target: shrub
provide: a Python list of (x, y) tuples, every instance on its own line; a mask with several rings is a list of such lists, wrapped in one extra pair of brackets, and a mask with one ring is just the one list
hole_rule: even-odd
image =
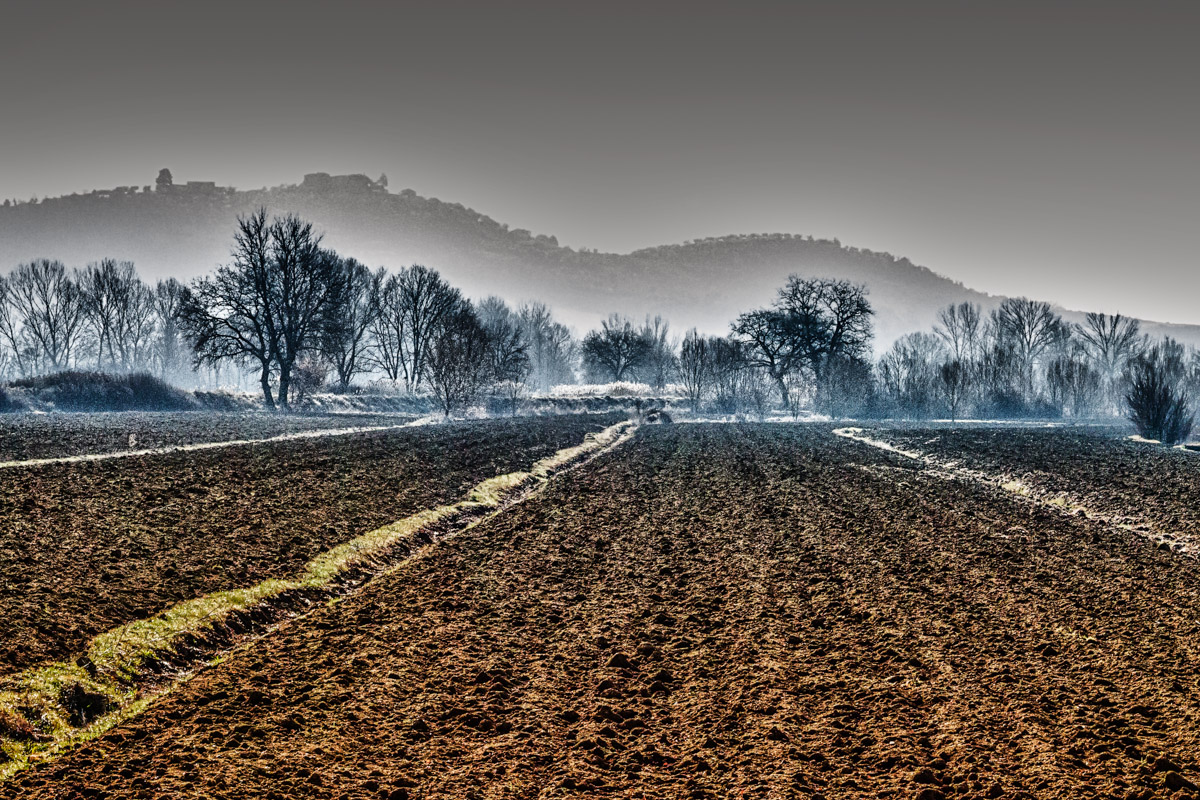
[(1141, 436), (1171, 445), (1184, 441), (1191, 434), (1195, 416), (1189, 411), (1189, 402), (1180, 371), (1176, 369), (1167, 349), (1156, 346), (1132, 362), (1130, 368), (1129, 389), (1125, 399), (1129, 418)]
[(39, 401), (51, 404), (58, 410), (71, 411), (171, 411), (195, 409), (197, 405), (189, 395), (146, 373), (115, 375), (96, 372), (66, 371), (49, 375), (16, 380), (12, 385), (30, 390)]

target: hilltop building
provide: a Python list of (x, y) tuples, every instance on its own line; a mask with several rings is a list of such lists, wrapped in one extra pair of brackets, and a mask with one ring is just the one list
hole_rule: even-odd
[(381, 176), (379, 181), (371, 180), (366, 174), (332, 175), (327, 173), (319, 172), (305, 175), (300, 188), (306, 190), (317, 192), (354, 193), (379, 193), (384, 194), (388, 193), (386, 176)]

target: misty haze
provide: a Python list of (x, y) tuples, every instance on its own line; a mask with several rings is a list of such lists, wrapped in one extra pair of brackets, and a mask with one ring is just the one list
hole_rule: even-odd
[(4, 11), (0, 256), (0, 798), (913, 798), (1200, 798), (1197, 563), (1200, 511), (1200, 313), (1194, 226), (1200, 195), (1193, 5), (1090, 3), (637, 4), (217, 2), (189, 7), (119, 1), (103, 5), (19, 3)]

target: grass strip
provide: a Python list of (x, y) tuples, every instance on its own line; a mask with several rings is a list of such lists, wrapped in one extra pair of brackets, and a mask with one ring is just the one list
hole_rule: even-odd
[(496, 509), (527, 486), (547, 482), (554, 473), (631, 435), (632, 423), (622, 422), (585, 437), (584, 442), (536, 462), (528, 472), (514, 472), (490, 478), (475, 485), (462, 502), (426, 510), (366, 533), (329, 550), (309, 561), (299, 576), (288, 579), (269, 579), (251, 587), (211, 593), (170, 607), (151, 617), (131, 622), (96, 636), (76, 662), (57, 662), (23, 671), (0, 681), (0, 781), (96, 737), (134, 715), (171, 687), (171, 680), (146, 689), (140, 684), (150, 662), (176, 652), (182, 640), (203, 635), (238, 612), (247, 612), (293, 592), (330, 591), (353, 570), (371, 564), (402, 543), (414, 541), (420, 533), (437, 523), (471, 511)]

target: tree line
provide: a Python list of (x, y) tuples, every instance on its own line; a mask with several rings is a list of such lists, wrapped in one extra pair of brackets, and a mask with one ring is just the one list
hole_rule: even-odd
[[(1005, 300), (986, 316), (978, 305), (964, 303), (943, 308), (932, 331), (908, 334), (897, 341), (879, 362), (877, 372), (883, 393), (895, 417), (1053, 417), (1130, 416), (1142, 431), (1177, 441), (1185, 437), (1190, 426), (1190, 399), (1200, 393), (1200, 353), (1166, 337), (1157, 342), (1141, 332), (1138, 321), (1116, 314), (1088, 313), (1081, 324), (1067, 322), (1045, 302), (1018, 298)], [(1150, 412), (1147, 384), (1171, 396), (1153, 404), (1164, 408)], [(1147, 423), (1144, 415), (1162, 413), (1168, 406), (1174, 409), (1163, 424)]]
[(986, 314), (978, 305), (963, 303), (944, 307), (933, 330), (905, 335), (877, 361), (872, 360), (873, 311), (866, 287), (843, 280), (790, 276), (771, 305), (740, 314), (725, 336), (704, 336), (694, 329), (675, 339), (663, 317), (648, 317), (641, 325), (615, 312), (579, 340), (539, 302), (514, 309), (495, 296), (474, 303), (427, 266), (372, 269), (327, 247), (312, 224), (291, 213), (270, 219), (264, 208), (237, 220), (230, 262), (185, 286), (172, 278), (150, 286), (140, 279), (131, 263), (106, 259), (75, 271), (47, 258), (22, 264), (0, 279), (0, 374), (22, 376), (86, 367), (113, 372), (149, 372), (173, 381), (195, 368), (230, 368), (254, 375), (268, 408), (288, 408), (298, 396), (322, 387), (345, 393), (367, 376), (380, 376), (405, 392), (429, 394), (447, 415), (478, 401), (483, 394), (504, 398), (515, 411), (522, 395), (585, 379), (593, 383), (633, 382), (680, 392), (693, 410), (729, 414), (810, 409), (836, 416), (932, 418), (1128, 415), (1143, 429), (1169, 439), (1190, 428), (1190, 398), (1200, 393), (1200, 355), (1168, 339), (1156, 343), (1140, 333), (1138, 322), (1118, 315), (1088, 314), (1082, 324), (1066, 323), (1048, 304), (1015, 297)]
[(187, 289), (176, 279), (161, 280), (151, 287), (139, 278), (132, 263), (107, 258), (73, 271), (54, 259), (37, 259), (17, 266), (6, 276), (0, 274), (0, 376), (25, 377), (84, 367), (113, 372), (149, 372), (171, 381), (188, 371), (190, 351), (179, 327), (179, 311)]
[(486, 389), (505, 392), (515, 401), (523, 388), (545, 389), (572, 374), (574, 343), (569, 331), (542, 304), (529, 303), (514, 311), (495, 296), (474, 304), (433, 270), (417, 264), (390, 274), (384, 267), (375, 270), (326, 248), (311, 224), (292, 214), (269, 220), (264, 209), (238, 220), (232, 262), (191, 283), (178, 316), (199, 364), (237, 363), (255, 371), (268, 408), (288, 408), (295, 392), (320, 383), (332, 372), (335, 390), (347, 391), (356, 378), (375, 371), (410, 393), (429, 391), (446, 414), (471, 403)]

